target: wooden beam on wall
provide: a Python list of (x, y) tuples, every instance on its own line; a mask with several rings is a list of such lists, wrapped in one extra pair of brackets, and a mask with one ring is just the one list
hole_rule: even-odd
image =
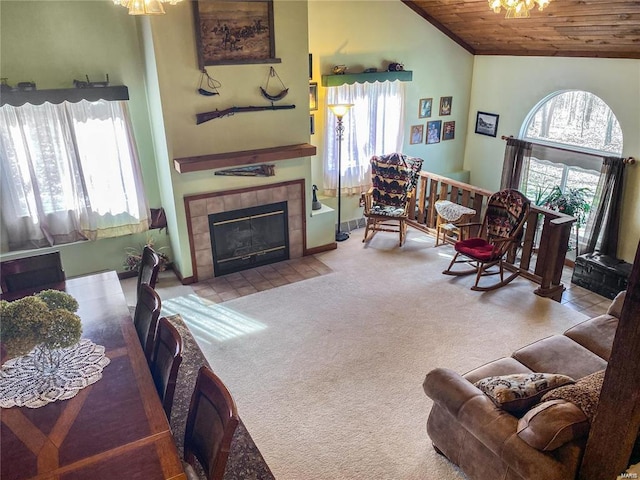
[(622, 310), (602, 388), (599, 402), (588, 440), (579, 475), (579, 480), (610, 480), (616, 478), (627, 469), (627, 465), (640, 428), (640, 243), (639, 243)]

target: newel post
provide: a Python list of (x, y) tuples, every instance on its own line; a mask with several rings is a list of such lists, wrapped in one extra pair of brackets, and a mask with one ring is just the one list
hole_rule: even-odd
[(577, 220), (573, 217), (567, 216), (551, 219), (545, 215), (537, 262), (536, 263), (535, 273), (541, 277), (540, 287), (533, 292), (540, 296), (550, 298), (557, 301), (561, 301), (564, 286), (560, 283), (570, 236), (573, 223)]

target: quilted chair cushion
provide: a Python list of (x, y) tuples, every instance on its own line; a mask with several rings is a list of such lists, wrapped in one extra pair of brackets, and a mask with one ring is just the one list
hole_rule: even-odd
[(416, 185), (418, 176), (417, 173), (421, 170), (422, 158), (411, 159), (400, 153), (393, 153), (388, 155), (374, 156), (370, 160), (372, 172), (373, 194), (374, 203), (378, 205), (389, 206), (399, 208), (404, 208), (409, 193)]
[(392, 206), (374, 204), (370, 211), (371, 214), (377, 215), (381, 215), (391, 217), (400, 217), (405, 214), (405, 210), (406, 209)]
[(480, 260), (485, 262), (500, 258), (499, 252), (494, 249), (494, 245), (481, 238), (476, 237), (456, 242), (454, 246), (456, 251), (469, 257)]
[(515, 190), (503, 190), (494, 194), (490, 197), (486, 212), (487, 230), (489, 237), (500, 237), (502, 238), (509, 237), (520, 221), (526, 210), (529, 201), (523, 194)]

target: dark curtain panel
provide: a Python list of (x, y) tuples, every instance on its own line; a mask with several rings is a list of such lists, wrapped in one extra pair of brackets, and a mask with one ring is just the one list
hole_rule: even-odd
[(513, 138), (509, 138), (506, 145), (500, 189), (519, 189), (522, 172), (527, 167), (531, 156), (532, 143)]
[(593, 205), (593, 211), (587, 224), (585, 253), (590, 253), (597, 250), (600, 254), (616, 257), (617, 252), (620, 218), (620, 214), (622, 203), (624, 163), (622, 158), (614, 157), (604, 157), (600, 180), (597, 188)]

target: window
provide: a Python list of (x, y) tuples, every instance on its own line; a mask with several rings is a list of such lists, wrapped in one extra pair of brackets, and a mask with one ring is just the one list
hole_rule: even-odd
[[(403, 143), (404, 121), (404, 83), (399, 81), (390, 81), (329, 87), (327, 91), (327, 104), (350, 103), (354, 105), (343, 119), (344, 128), (340, 174), (343, 193), (358, 194), (367, 190), (371, 184), (369, 163), (371, 156), (401, 151)], [(326, 109), (327, 127), (325, 138), (324, 181), (325, 193), (331, 194), (336, 192), (338, 175), (338, 145), (335, 131), (336, 117)]]
[[(542, 100), (532, 111), (524, 123), (521, 138), (533, 142), (531, 158), (522, 175), (521, 188), (525, 195), (537, 204), (541, 204), (554, 186), (559, 186), (564, 193), (569, 189), (587, 188), (586, 200), (593, 202), (601, 173), (603, 157), (621, 154), (623, 142), (621, 128), (614, 114), (604, 101), (591, 93), (583, 91), (566, 91), (556, 93)], [(581, 236), (585, 226), (581, 225), (580, 232)]]
[(126, 103), (117, 101), (105, 101), (89, 102), (84, 100), (77, 103), (70, 103), (14, 106), (5, 105), (0, 108), (0, 167), (1, 175), (2, 221), (8, 240), (10, 250), (51, 246), (82, 240), (105, 238), (140, 232), (148, 229), (148, 216), (135, 144), (131, 130)]

